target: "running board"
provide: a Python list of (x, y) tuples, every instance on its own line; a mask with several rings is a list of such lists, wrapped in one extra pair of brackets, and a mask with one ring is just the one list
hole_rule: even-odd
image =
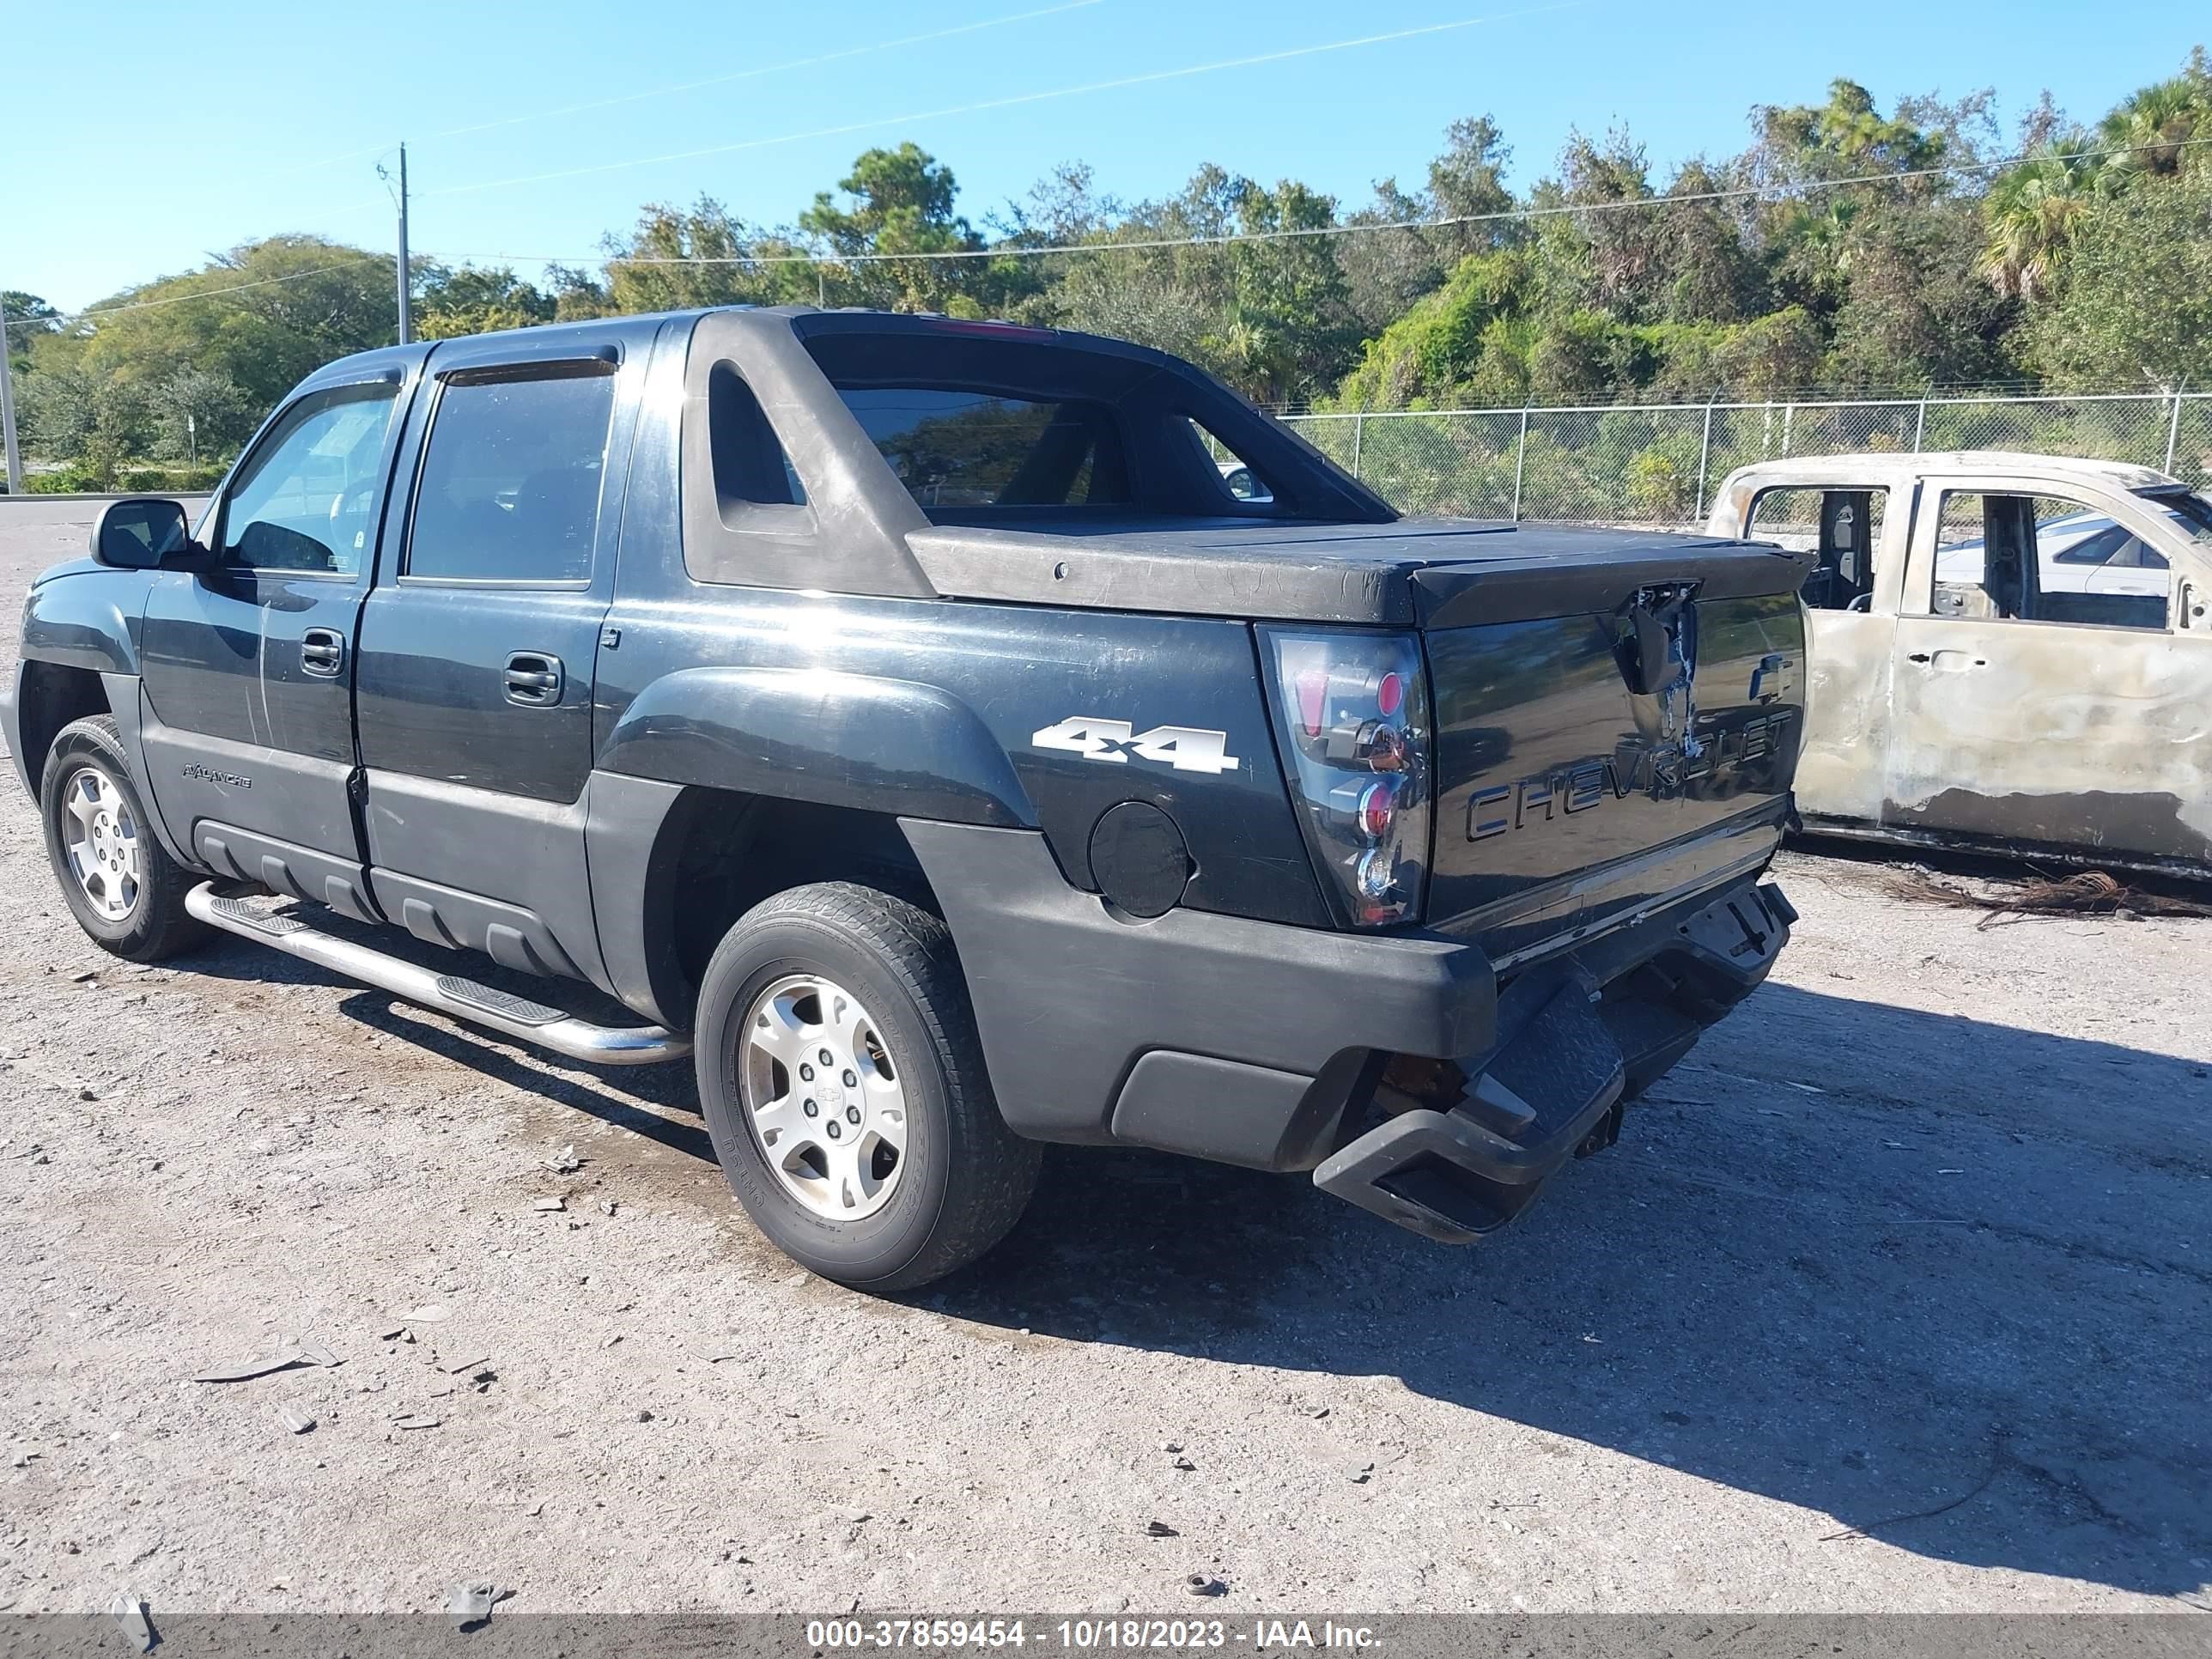
[(191, 915), (222, 931), (264, 944), (421, 1006), (582, 1061), (603, 1065), (641, 1065), (683, 1059), (690, 1053), (690, 1041), (655, 1025), (604, 1026), (590, 1024), (557, 1009), (456, 975), (436, 973), (380, 951), (323, 933), (295, 915), (263, 912), (216, 892), (212, 884), (201, 883), (186, 895), (185, 908)]

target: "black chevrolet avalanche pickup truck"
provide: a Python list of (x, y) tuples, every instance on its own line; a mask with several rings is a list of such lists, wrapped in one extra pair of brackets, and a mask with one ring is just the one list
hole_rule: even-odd
[(1512, 1218), (1567, 1159), (1613, 1144), (1623, 1109), (1767, 974), (1795, 915), (1763, 875), (1788, 817), (1806, 684), (1798, 555), (1729, 539), (1402, 519), (1372, 492), (1199, 370), (1155, 350), (1012, 325), (796, 307), (616, 319), (367, 352), (317, 372), (270, 416), (194, 527), (166, 500), (109, 504), (85, 560), (46, 571), (29, 592), (5, 730), (69, 906), (96, 944), (137, 962), (170, 957), (216, 928), (586, 1063), (693, 1060), (713, 1146), (738, 1198), (776, 1245), (831, 1279), (893, 1291), (958, 1267), (1005, 1236), (1030, 1195), (1041, 1142), (1135, 1145), (1289, 1173), (1436, 1240), (1468, 1242)]

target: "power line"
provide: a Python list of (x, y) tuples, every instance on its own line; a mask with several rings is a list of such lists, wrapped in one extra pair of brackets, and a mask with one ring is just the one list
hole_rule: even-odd
[(609, 173), (677, 161), (692, 160), (850, 134), (879, 127), (902, 125), (1185, 78), (1443, 33), (1521, 17), (1553, 13), (1584, 3), (1586, 0), (1559, 0), (1554, 3), (1174, 69), (1146, 72), (1074, 86), (1006, 96), (898, 116), (875, 117), (831, 126), (681, 151), (450, 186), (417, 193), (428, 197), (474, 193), (494, 189)]
[(7, 320), (6, 328), (28, 327), (47, 329), (107, 314), (183, 303), (294, 282), (369, 263), (380, 263), (386, 256), (366, 254), (352, 258), (269, 278), (156, 299), (91, 307), (72, 313)]
[(276, 182), (295, 177), (343, 161), (371, 157), (380, 158), (391, 153), (393, 145), (387, 143), (328, 155), (290, 167), (274, 173), (262, 175), (257, 182), (264, 184)]
[[(470, 135), (779, 74), (791, 72), (882, 52), (922, 45), (1107, 3), (1109, 0), (1063, 0), (1062, 3), (819, 54), (775, 64), (618, 95), (532, 111), (436, 131), (427, 136), (432, 140)], [(261, 183), (278, 182), (343, 161), (388, 155), (394, 147), (387, 143), (321, 156), (261, 177)], [(331, 211), (344, 211), (371, 202), (348, 203)]]
[(926, 44), (1096, 6), (1107, 0), (1065, 0), (1062, 3), (844, 49), (769, 65), (448, 129), (428, 136), (433, 139), (463, 136), (719, 86), (790, 72), (891, 50)]
[(1358, 222), (1185, 237), (1036, 245), (1003, 244), (984, 248), (843, 254), (802, 252), (721, 256), (659, 256), (602, 253), (574, 256), (494, 253), (459, 256), (485, 263), (519, 263), (733, 266), (801, 264), (851, 265), (927, 261), (954, 261), (1145, 251), (1382, 233), (1431, 231), (1459, 227), (1803, 194), (1833, 189), (2002, 170), (2031, 160), (2070, 161), (2211, 143), (2212, 137), (2152, 143), (2049, 155), (2033, 151), (1988, 162), (1946, 164), (1937, 167), (1582, 204), (1562, 204), (1419, 220)]
[[(1798, 194), (1838, 188), (1999, 170), (2032, 160), (2072, 161), (2212, 144), (2211, 136), (2049, 155), (2028, 152), (1989, 162), (1951, 164), (1933, 167), (1580, 204), (1558, 204), (1425, 220), (1354, 223), (1182, 238), (860, 254), (794, 253), (703, 257), (494, 253), (419, 255), (487, 264), (533, 263), (652, 266), (810, 264), (847, 265), (924, 260), (963, 260), (1133, 252), (1376, 233), (1429, 231), (1462, 226)], [(383, 260), (384, 255), (367, 255), (265, 279), (152, 300), (125, 302), (36, 318), (8, 319), (5, 328), (51, 328), (111, 313), (190, 302), (280, 284)]]

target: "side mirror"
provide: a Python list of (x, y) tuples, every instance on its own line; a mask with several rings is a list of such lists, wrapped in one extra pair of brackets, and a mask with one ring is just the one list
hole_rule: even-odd
[(196, 549), (191, 539), (185, 507), (175, 501), (160, 498), (129, 498), (109, 503), (97, 518), (91, 534), (91, 556), (98, 562), (112, 568), (133, 569), (155, 568)]

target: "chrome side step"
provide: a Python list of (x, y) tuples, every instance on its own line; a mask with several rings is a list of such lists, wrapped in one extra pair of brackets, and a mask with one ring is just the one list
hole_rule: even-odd
[(440, 973), (319, 931), (295, 915), (270, 915), (216, 892), (212, 884), (203, 883), (189, 891), (185, 903), (189, 914), (221, 930), (271, 946), (411, 1002), (581, 1061), (603, 1065), (639, 1065), (684, 1059), (691, 1052), (689, 1040), (653, 1024), (631, 1027), (594, 1025), (560, 1010), (456, 975)]

